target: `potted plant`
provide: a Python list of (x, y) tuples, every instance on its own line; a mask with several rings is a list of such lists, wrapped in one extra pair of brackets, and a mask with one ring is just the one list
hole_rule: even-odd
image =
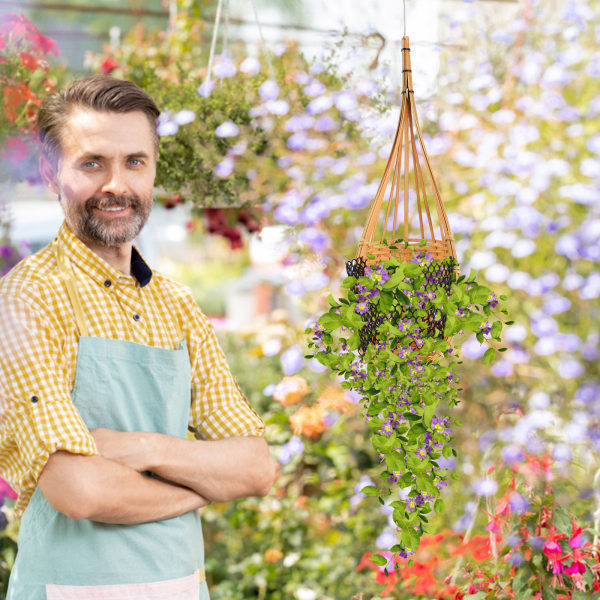
[[(306, 333), (313, 333), (309, 345), (315, 358), (344, 380), (342, 386), (359, 394), (362, 411), (371, 431), (371, 443), (382, 461), (381, 486), (369, 485), (361, 491), (368, 496), (377, 496), (382, 505), (397, 487), (409, 492), (391, 502), (393, 520), (398, 529), (400, 540), (391, 550), (406, 558), (414, 553), (427, 529), (428, 515), (432, 510), (438, 513), (445, 507), (440, 492), (447, 484), (448, 473), (443, 460), (456, 455), (452, 442), (452, 428), (461, 424), (446, 411), (458, 404), (459, 380), (455, 369), (460, 362), (452, 338), (472, 332), (480, 342), (491, 345), (482, 357), (486, 365), (492, 362), (496, 353), (495, 344), (500, 342), (505, 311), (493, 291), (478, 283), (475, 272), (458, 276), (455, 258), (436, 259), (417, 246), (409, 262), (393, 257), (376, 263), (374, 254), (366, 254), (366, 261), (348, 263), (349, 276), (342, 281), (343, 294), (340, 298), (328, 297), (330, 307)], [(383, 242), (383, 249), (394, 252), (403, 241)], [(385, 565), (388, 560), (379, 554), (371, 558), (376, 564)]]

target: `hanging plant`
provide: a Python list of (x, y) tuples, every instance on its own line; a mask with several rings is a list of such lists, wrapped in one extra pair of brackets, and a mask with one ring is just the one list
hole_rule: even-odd
[[(474, 333), (480, 342), (490, 344), (482, 359), (486, 365), (493, 361), (496, 350), (491, 344), (501, 341), (503, 322), (499, 315), (507, 313), (491, 289), (477, 283), (475, 272), (457, 277), (454, 258), (434, 259), (430, 253), (415, 249), (410, 263), (393, 258), (364, 267), (364, 261), (353, 261), (348, 267), (356, 272), (341, 283), (347, 294), (336, 299), (329, 295), (330, 309), (317, 320), (309, 346), (313, 357), (344, 379), (342, 386), (360, 394), (363, 414), (371, 431), (371, 442), (384, 467), (380, 475), (382, 486), (366, 486), (361, 492), (369, 496), (377, 496), (382, 504), (398, 488), (411, 488), (405, 499), (390, 502), (401, 542), (390, 549), (404, 557), (413, 555), (427, 529), (428, 515), (432, 510), (438, 513), (445, 507), (440, 492), (447, 485), (448, 471), (439, 460), (457, 456), (452, 444), (452, 428), (461, 424), (445, 410), (458, 405), (459, 380), (455, 369), (460, 362), (452, 341), (452, 337)], [(377, 564), (385, 565), (388, 561), (379, 554), (371, 558)], [(381, 243), (382, 249), (396, 250), (400, 241), (395, 244)], [(368, 254), (366, 259), (373, 260), (375, 255)]]
[[(452, 337), (472, 332), (480, 342), (500, 342), (503, 322), (498, 315), (505, 312), (492, 290), (476, 282), (476, 272), (460, 276), (450, 226), (425, 148), (414, 103), (409, 43), (406, 35), (403, 39), (403, 84), (400, 117), (390, 156), (377, 192), (371, 206), (356, 258), (347, 263), (348, 276), (341, 284), (347, 295), (336, 299), (329, 295), (330, 309), (317, 320), (309, 345), (315, 358), (344, 379), (343, 386), (360, 394), (363, 413), (371, 431), (371, 442), (384, 466), (380, 475), (382, 486), (369, 485), (362, 490), (367, 496), (377, 496), (382, 505), (398, 486), (408, 493), (390, 503), (400, 540), (390, 550), (405, 558), (413, 554), (427, 528), (429, 512), (442, 512), (444, 506), (440, 491), (447, 485), (448, 472), (443, 461), (457, 455), (452, 445), (452, 427), (461, 424), (446, 412), (458, 403), (459, 383), (455, 368), (459, 362), (452, 341)], [(496, 350), (491, 345), (482, 357), (486, 365), (493, 361)], [(382, 567), (389, 559), (375, 554), (371, 560)]]

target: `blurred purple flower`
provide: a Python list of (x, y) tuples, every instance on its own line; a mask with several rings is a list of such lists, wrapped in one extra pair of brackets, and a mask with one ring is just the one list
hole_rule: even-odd
[(572, 451), (570, 447), (566, 444), (562, 443), (556, 443), (553, 449), (552, 456), (556, 461), (563, 462), (569, 462), (572, 457)]
[(582, 384), (578, 389), (575, 394), (574, 399), (585, 404), (590, 404), (596, 401), (600, 398), (600, 386), (597, 382), (587, 381)]
[(275, 218), (282, 223), (289, 225), (294, 225), (298, 224), (300, 220), (298, 212), (295, 208), (286, 203), (282, 203), (278, 206), (277, 206), (273, 212)]
[(254, 57), (250, 56), (244, 59), (240, 65), (240, 71), (247, 74), (252, 75), (256, 75), (260, 70), (260, 63), (258, 59)]
[(386, 527), (380, 535), (376, 539), (376, 546), (381, 549), (389, 549), (397, 543), (397, 536), (395, 532), (390, 528)]
[(330, 240), (329, 236), (325, 232), (313, 227), (307, 227), (301, 231), (298, 237), (300, 241), (310, 247), (313, 252), (317, 253), (321, 253), (329, 246)]
[(194, 121), (196, 117), (195, 113), (191, 110), (187, 109), (184, 109), (179, 111), (173, 115), (173, 122), (180, 126), (188, 124)]
[(301, 439), (297, 436), (292, 436), (289, 441), (280, 448), (278, 454), (278, 462), (283, 465), (289, 463), (292, 457), (303, 452), (304, 450), (304, 444)]
[(485, 478), (487, 479), (481, 479), (475, 482), (474, 487), (473, 485), (474, 490), (478, 495), (486, 497), (493, 496), (496, 492), (498, 488), (498, 483), (494, 480)]
[(279, 86), (275, 81), (271, 79), (266, 79), (260, 86), (258, 90), (261, 97), (263, 101), (275, 100), (279, 94)]
[(464, 342), (461, 348), (461, 352), (467, 359), (475, 360), (483, 356), (486, 350), (484, 346), (478, 342), (474, 335), (472, 336)]
[(222, 79), (234, 76), (236, 73), (236, 68), (232, 61), (228, 57), (222, 56), (217, 58), (213, 68), (214, 75), (220, 79)]
[(233, 171), (234, 166), (234, 162), (232, 158), (228, 156), (225, 156), (222, 161), (215, 166), (214, 171), (215, 175), (220, 178), (226, 178), (230, 176)]
[(519, 447), (513, 444), (505, 446), (501, 449), (501, 455), (505, 462), (507, 462), (510, 466), (514, 463), (519, 462), (524, 459), (524, 455)]
[(295, 279), (288, 281), (285, 287), (286, 292), (290, 295), (295, 296), (300, 296), (305, 294), (306, 290), (304, 285), (302, 281)]
[(319, 114), (329, 109), (333, 106), (333, 101), (331, 97), (323, 95), (318, 97), (314, 99), (308, 104), (306, 108), (306, 112), (311, 115)]
[(355, 88), (357, 95), (367, 96), (371, 96), (378, 91), (378, 84), (374, 81), (370, 79), (364, 79), (359, 81)]
[(303, 354), (300, 346), (296, 344), (292, 346), (282, 353), (280, 360), (284, 374), (287, 375), (292, 375), (298, 372), (302, 368), (304, 361)]
[(545, 303), (542, 308), (542, 312), (547, 315), (561, 314), (569, 310), (571, 306), (571, 301), (566, 297), (553, 294)]
[(159, 118), (157, 129), (157, 133), (161, 136), (166, 136), (175, 135), (178, 131), (178, 125), (172, 121), (167, 119), (170, 117), (165, 118), (161, 123), (160, 119), (164, 113), (162, 113)]
[(286, 121), (285, 126), (286, 131), (295, 132), (302, 131), (311, 127), (312, 127), (315, 121), (314, 117), (311, 116), (304, 113), (295, 114)]
[(319, 81), (314, 79), (304, 87), (303, 91), (307, 96), (314, 97), (322, 94), (327, 90), (326, 86)]
[(307, 138), (306, 134), (303, 132), (298, 132), (291, 135), (287, 140), (287, 145), (291, 150), (298, 151), (302, 150), (306, 146)]
[(227, 120), (217, 127), (215, 131), (215, 135), (220, 138), (231, 137), (237, 136), (239, 133), (239, 128), (232, 120)]
[(508, 377), (513, 374), (514, 368), (512, 364), (504, 360), (503, 360), (494, 364), (491, 371), (495, 377)]
[(326, 274), (321, 271), (317, 271), (310, 274), (304, 279), (305, 288), (310, 291), (312, 291), (324, 288), (329, 282), (329, 278)]
[(575, 378), (583, 374), (585, 370), (583, 365), (578, 361), (572, 358), (568, 358), (560, 361), (558, 368), (558, 372), (561, 378), (568, 379)]
[(289, 104), (286, 100), (280, 99), (278, 100), (271, 100), (266, 103), (266, 107), (269, 113), (279, 116), (282, 116), (288, 113), (290, 108)]
[(513, 513), (520, 514), (526, 511), (529, 507), (529, 503), (519, 492), (513, 491), (509, 497), (509, 503), (510, 509)]
[(211, 80), (212, 81), (206, 81), (199, 85), (197, 89), (198, 95), (202, 97), (208, 97), (215, 88), (215, 82)]
[(321, 132), (330, 131), (338, 127), (338, 123), (334, 119), (328, 115), (321, 115), (316, 121), (314, 126), (315, 130)]

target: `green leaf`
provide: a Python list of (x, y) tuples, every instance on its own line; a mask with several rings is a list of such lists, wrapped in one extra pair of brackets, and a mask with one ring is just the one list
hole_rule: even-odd
[(359, 491), (367, 496), (376, 496), (380, 493), (377, 487), (372, 485), (368, 485), (370, 486), (366, 486)]
[(494, 338), (498, 339), (500, 338), (500, 334), (502, 330), (502, 323), (499, 321), (495, 321), (492, 325), (491, 332), (491, 336)]
[(432, 419), (435, 411), (436, 405), (434, 404), (430, 404), (425, 407), (423, 414), (423, 419), (425, 423), (425, 425), (429, 428), (431, 428)]
[(342, 315), (331, 314), (327, 313), (319, 318), (318, 323), (322, 325), (327, 331), (332, 331), (338, 328), (342, 325)]
[(436, 514), (440, 514), (443, 512), (444, 508), (444, 501), (440, 499), (437, 499), (434, 505), (434, 510)]
[(553, 523), (560, 532), (565, 533), (571, 533), (571, 519), (569, 513), (565, 509), (561, 507), (557, 507), (554, 512), (553, 519)]
[(334, 308), (337, 308), (341, 305), (333, 298), (332, 294), (329, 294), (327, 298), (328, 301), (330, 305)]
[(371, 556), (370, 555), (369, 560), (378, 566), (383, 566), (387, 564), (388, 563), (388, 559), (383, 556), (379, 554), (375, 554)]
[(484, 354), (483, 358), (484, 362), (485, 365), (489, 365), (494, 361), (495, 357), (495, 349), (491, 348), (488, 348)]
[(518, 569), (517, 574), (514, 578), (512, 586), (514, 592), (518, 594), (526, 585), (533, 573), (529, 565), (526, 562), (523, 566)]
[(341, 282), (341, 287), (346, 289), (354, 287), (355, 284), (356, 286), (357, 281), (355, 277), (347, 277)]

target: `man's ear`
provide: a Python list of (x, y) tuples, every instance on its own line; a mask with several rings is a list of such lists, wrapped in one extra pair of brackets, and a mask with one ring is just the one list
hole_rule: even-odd
[(59, 189), (57, 177), (57, 169), (48, 158), (48, 157), (41, 153), (39, 160), (39, 167), (40, 173), (44, 182), (52, 192), (59, 194)]

